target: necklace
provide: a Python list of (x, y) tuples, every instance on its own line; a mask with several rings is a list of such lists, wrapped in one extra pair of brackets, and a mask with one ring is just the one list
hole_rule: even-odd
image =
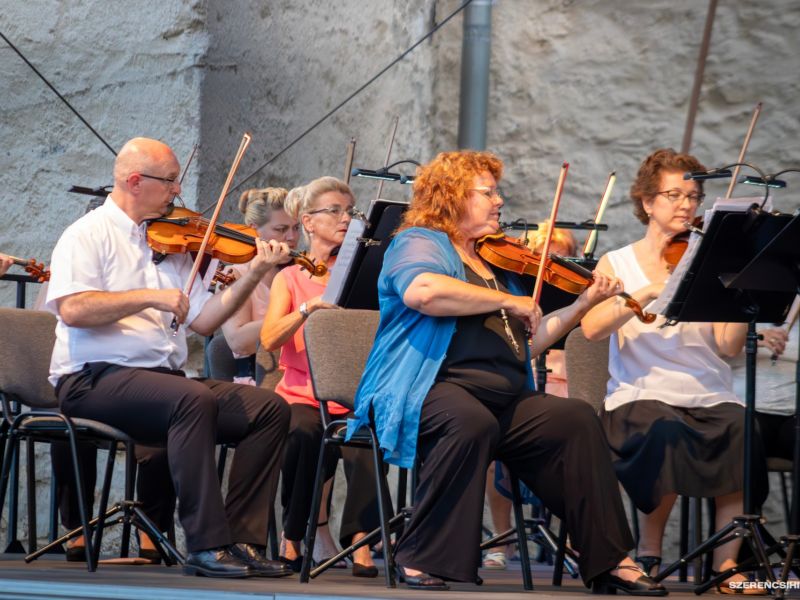
[[(505, 333), (513, 347), (515, 354), (520, 356), (520, 348), (511, 328), (507, 314), (505, 309), (501, 308), (499, 311), (503, 322)], [(499, 292), (499, 287), (495, 278), (488, 280), (481, 275), (473, 268), (472, 270), (482, 279), (487, 288), (491, 289), (492, 287), (489, 282), (490, 281), (494, 282), (494, 288)]]

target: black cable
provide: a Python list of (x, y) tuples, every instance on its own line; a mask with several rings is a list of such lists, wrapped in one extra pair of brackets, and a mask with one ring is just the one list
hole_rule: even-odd
[[(287, 145), (254, 171), (230, 189), (228, 195), (238, 189), (248, 181), (286, 152), (360, 93), (396, 64), (404, 58), (418, 46), (430, 37), (450, 20), (470, 4), (473, 0), (465, 0), (466, 1), (452, 13), (435, 26), (421, 38), (356, 90), (340, 103), (304, 131)], [(202, 212), (206, 212), (210, 207), (203, 210)]]
[(116, 157), (117, 153), (106, 141), (84, 118), (69, 102), (38, 70), (21, 52), (1, 31), (0, 36), (19, 56), (42, 80), (57, 96), (89, 129)]

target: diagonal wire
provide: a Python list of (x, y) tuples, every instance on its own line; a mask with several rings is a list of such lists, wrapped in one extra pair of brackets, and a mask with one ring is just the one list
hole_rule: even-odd
[[(348, 96), (341, 102), (304, 131), (288, 144), (250, 174), (229, 190), (229, 194), (235, 191), (299, 142), (316, 128), (339, 110), (385, 73), (409, 54), (424, 41), (428, 39), (449, 21), (470, 4), (473, 0), (465, 0), (459, 7), (434, 27), (421, 38)], [(207, 207), (203, 212), (208, 211)]]
[(57, 96), (104, 145), (116, 156), (118, 154), (109, 144), (68, 101), (21, 52), (1, 31), (0, 36), (19, 56), (42, 80)]

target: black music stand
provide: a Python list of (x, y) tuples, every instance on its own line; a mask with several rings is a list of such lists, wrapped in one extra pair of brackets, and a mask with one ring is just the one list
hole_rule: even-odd
[(746, 345), (746, 391), (744, 457), (744, 486), (743, 513), (689, 553), (662, 570), (655, 578), (658, 582), (694, 559), (737, 537), (742, 537), (748, 541), (754, 557), (713, 577), (694, 589), (698, 595), (736, 573), (746, 570), (763, 569), (769, 581), (774, 583), (775, 579), (769, 564), (768, 553), (782, 550), (775, 545), (767, 549), (764, 543), (764, 529), (759, 515), (754, 514), (752, 494), (752, 471), (755, 400), (755, 373), (758, 336), (755, 329), (756, 322), (783, 322), (796, 294), (800, 277), (800, 245), (797, 241), (800, 233), (800, 217), (768, 214), (754, 207), (745, 212), (719, 212), (715, 213), (689, 266), (664, 314), (669, 322), (688, 321), (748, 322), (748, 331)]
[[(348, 250), (353, 254), (345, 258), (343, 281), (333, 302), (345, 308), (375, 310), (379, 310), (377, 284), (378, 277), (382, 267), (384, 255), (402, 218), (409, 205), (404, 202), (378, 199), (371, 202), (366, 219), (366, 227), (356, 238), (357, 246)], [(354, 218), (351, 224), (351, 228), (359, 227), (361, 222)], [(349, 229), (344, 244), (348, 244), (351, 233)], [(340, 259), (345, 257), (344, 252), (340, 250)]]

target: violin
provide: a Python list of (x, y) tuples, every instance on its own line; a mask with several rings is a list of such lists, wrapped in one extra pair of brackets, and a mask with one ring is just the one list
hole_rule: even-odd
[[(486, 261), (496, 267), (516, 273), (538, 277), (541, 261), (541, 254), (533, 251), (521, 240), (510, 237), (501, 232), (485, 236), (476, 242), (476, 252)], [(594, 277), (591, 271), (556, 254), (550, 254), (544, 270), (543, 281), (571, 294), (580, 294), (593, 283)], [(632, 309), (639, 320), (644, 323), (652, 323), (657, 318), (655, 314), (645, 312), (639, 303), (625, 291), (617, 294), (624, 299), (626, 306)]]
[(689, 238), (692, 232), (702, 235), (703, 221), (702, 217), (695, 217), (692, 223), (685, 223), (686, 231), (680, 233), (672, 237), (667, 244), (663, 252), (663, 257), (667, 265), (668, 270), (671, 274), (683, 256), (688, 246)]
[(32, 277), (36, 279), (39, 284), (50, 280), (50, 272), (48, 268), (46, 268), (42, 262), (37, 262), (34, 258), (24, 259), (19, 258), (9, 255), (5, 255), (15, 264), (23, 267), (26, 272)]
[[(162, 254), (182, 253), (199, 251), (205, 235), (209, 228), (209, 221), (200, 214), (184, 207), (174, 207), (169, 216), (149, 220), (147, 231), (147, 243), (153, 251)], [(233, 223), (216, 224), (204, 252), (225, 263), (238, 264), (250, 261), (256, 254), (255, 239), (258, 235), (256, 230), (245, 225)], [(292, 250), (290, 256), (295, 264), (299, 264), (314, 276), (324, 276), (328, 267), (323, 263), (318, 264), (305, 253)]]

